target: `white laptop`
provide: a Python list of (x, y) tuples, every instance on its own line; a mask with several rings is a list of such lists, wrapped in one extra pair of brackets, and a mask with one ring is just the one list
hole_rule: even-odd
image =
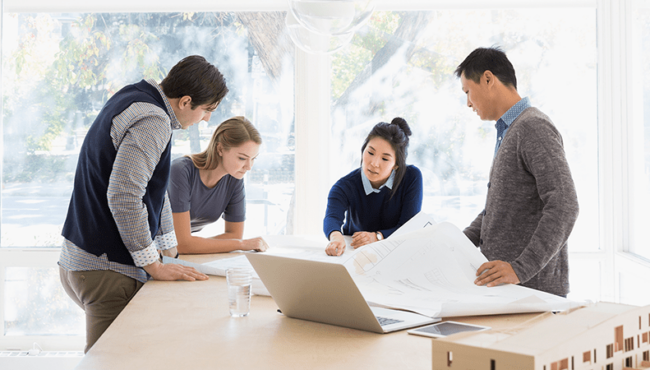
[(369, 306), (362, 295), (346, 268), (340, 264), (297, 259), (265, 254), (245, 254), (283, 314), (289, 317), (380, 333), (386, 333), (437, 322), (441, 320), (409, 312)]

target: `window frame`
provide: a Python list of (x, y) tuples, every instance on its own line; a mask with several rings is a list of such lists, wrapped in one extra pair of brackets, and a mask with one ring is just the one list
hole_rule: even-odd
[[(597, 9), (598, 55), (598, 100), (599, 236), (600, 250), (593, 252), (570, 252), (570, 259), (584, 261), (599, 261), (602, 271), (600, 282), (601, 300), (618, 302), (621, 298), (620, 276), (623, 271), (638, 276), (650, 276), (650, 261), (630, 252), (632, 176), (629, 160), (632, 156), (633, 132), (632, 49), (634, 0), (496, 0), (404, 0), (397, 4), (389, 0), (376, 0), (376, 10), (427, 10), (485, 8), (551, 8), (588, 7)], [(330, 88), (330, 57), (322, 55), (310, 55), (296, 48), (295, 63), (295, 109), (296, 155), (295, 169), (296, 203), (301, 205), (295, 209), (295, 234), (320, 234), (324, 208), (317, 200), (327, 196), (331, 166), (328, 156), (331, 124), (329, 110)], [(128, 0), (117, 0), (95, 4), (80, 0), (63, 0), (56, 2), (45, 0), (0, 0), (0, 12), (143, 12), (152, 11), (152, 7)], [(4, 333), (4, 319), (5, 267), (55, 267), (61, 248), (4, 248), (0, 247), (0, 333)], [(203, 0), (189, 0), (182, 3), (163, 0), (156, 2), (154, 10), (159, 12), (198, 11), (287, 11), (287, 0), (241, 0), (235, 3)], [(36, 340), (46, 350), (79, 350), (85, 341), (82, 336), (33, 336), (15, 337), (2, 334), (0, 338), (0, 350), (13, 349), (29, 349)], [(0, 140), (2, 137), (2, 117), (0, 113)], [(2, 153), (0, 153), (0, 174), (2, 170)], [(0, 16), (0, 33), (2, 29), (2, 20)]]
[(4, 301), (5, 293), (5, 288), (6, 268), (10, 267), (47, 268), (58, 267), (57, 264), (60, 252), (60, 248), (0, 248), (0, 351), (10, 350), (19, 350), (24, 351), (32, 348), (35, 341), (40, 344), (43, 349), (51, 351), (82, 351), (85, 345), (85, 336), (63, 335), (17, 336), (4, 336), (5, 330)]

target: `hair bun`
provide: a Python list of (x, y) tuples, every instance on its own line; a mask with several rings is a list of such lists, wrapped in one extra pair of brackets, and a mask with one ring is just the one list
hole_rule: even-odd
[(407, 136), (411, 136), (412, 133), (407, 121), (400, 117), (395, 117), (391, 122), (391, 124), (394, 124), (399, 126), (406, 135)]

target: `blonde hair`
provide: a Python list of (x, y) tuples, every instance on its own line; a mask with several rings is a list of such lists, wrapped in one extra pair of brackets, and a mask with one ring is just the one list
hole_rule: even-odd
[(261, 136), (257, 130), (249, 120), (242, 116), (235, 116), (224, 121), (218, 126), (212, 136), (207, 148), (202, 153), (193, 154), (189, 156), (192, 160), (196, 168), (203, 170), (212, 170), (217, 168), (222, 159), (218, 152), (218, 144), (221, 144), (223, 150), (228, 150), (234, 147), (237, 147), (249, 141), (253, 141), (259, 145), (262, 144)]

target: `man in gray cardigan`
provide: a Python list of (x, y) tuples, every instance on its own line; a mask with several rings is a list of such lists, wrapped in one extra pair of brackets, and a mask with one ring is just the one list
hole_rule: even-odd
[(578, 204), (573, 179), (564, 153), (562, 137), (547, 115), (530, 105), (528, 98), (521, 99), (516, 89), (516, 78), (514, 69), (504, 52), (497, 48), (477, 48), (458, 67), (455, 72), (467, 97), (467, 105), (475, 111), (481, 119), (497, 121), (497, 140), (492, 167), (489, 177), (487, 198), (485, 208), (464, 232), (490, 261), (479, 267), (475, 284), (491, 286), (507, 283), (518, 284), (565, 297), (569, 291), (569, 277), (567, 241), (578, 215)]

